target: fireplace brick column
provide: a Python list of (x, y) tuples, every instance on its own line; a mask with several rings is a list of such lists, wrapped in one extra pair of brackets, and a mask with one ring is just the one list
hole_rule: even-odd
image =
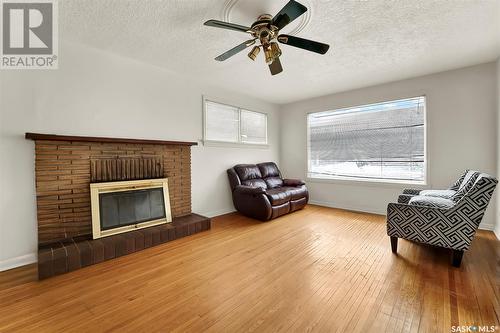
[[(191, 159), (189, 146), (166, 145), (116, 144), (72, 141), (65, 142), (58, 141), (35, 140), (35, 169), (38, 228), (39, 243), (44, 244), (63, 239), (91, 233), (91, 216), (89, 188), (91, 180), (91, 160), (98, 159), (137, 159), (160, 158), (163, 162), (164, 177), (169, 179), (169, 187), (172, 216), (177, 217), (191, 214)], [(143, 179), (144, 178), (124, 178), (121, 180)]]
[[(210, 220), (204, 217), (191, 212), (191, 146), (197, 144), (192, 142), (65, 136), (46, 134), (26, 133), (26, 138), (35, 140), (35, 170), (39, 255), (39, 277), (44, 278), (129, 253), (194, 233), (210, 229)], [(173, 222), (167, 224), (92, 241), (92, 231), (90, 189), (91, 180), (104, 180), (111, 181), (144, 179), (168, 177), (170, 202)]]

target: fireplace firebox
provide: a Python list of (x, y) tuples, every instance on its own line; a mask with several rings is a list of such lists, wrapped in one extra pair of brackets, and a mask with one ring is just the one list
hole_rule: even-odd
[(94, 183), (90, 185), (91, 197), (92, 219), (92, 224), (93, 238), (95, 239), (164, 223), (168, 223), (172, 221), (169, 198), (168, 187), (168, 178), (156, 179), (100, 183)]

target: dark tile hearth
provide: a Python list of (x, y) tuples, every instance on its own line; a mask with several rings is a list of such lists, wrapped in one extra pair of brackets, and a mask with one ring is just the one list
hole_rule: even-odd
[(40, 246), (38, 253), (38, 275), (40, 280), (79, 269), (80, 268), (105, 261), (142, 250), (157, 245), (183, 237), (207, 230), (211, 229), (211, 219), (197, 214), (191, 214), (185, 216), (173, 218), (172, 223), (169, 223), (94, 240), (91, 235), (85, 236), (80, 236)]

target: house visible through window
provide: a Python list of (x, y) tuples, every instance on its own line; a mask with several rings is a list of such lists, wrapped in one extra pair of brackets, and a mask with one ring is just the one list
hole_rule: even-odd
[(204, 128), (204, 141), (232, 143), (251, 144), (259, 144), (263, 145), (267, 144), (267, 115), (263, 113), (246, 110), (238, 107), (205, 100)]
[(307, 119), (308, 133), (308, 177), (313, 178), (341, 178), (365, 180), (382, 180), (391, 182), (409, 181), (419, 183), (425, 183), (426, 166), (425, 147), (425, 97), (413, 98), (309, 114)]

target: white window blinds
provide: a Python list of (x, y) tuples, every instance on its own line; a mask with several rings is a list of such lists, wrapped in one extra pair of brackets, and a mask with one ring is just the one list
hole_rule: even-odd
[(204, 139), (208, 141), (248, 144), (256, 144), (263, 145), (267, 144), (267, 114), (246, 110), (237, 107), (206, 100), (205, 101), (205, 113), (204, 117), (205, 121), (205, 133)]
[(239, 142), (239, 110), (238, 108), (222, 104), (206, 101), (205, 106), (205, 124), (206, 128), (205, 133), (205, 139), (208, 140), (230, 142)]
[(267, 143), (267, 118), (265, 114), (245, 110), (241, 110), (241, 140), (246, 143), (263, 144)]
[(323, 112), (308, 114), (308, 176), (314, 178), (341, 178), (345, 177), (361, 179), (377, 179), (381, 180), (425, 182), (425, 97), (413, 98)]

